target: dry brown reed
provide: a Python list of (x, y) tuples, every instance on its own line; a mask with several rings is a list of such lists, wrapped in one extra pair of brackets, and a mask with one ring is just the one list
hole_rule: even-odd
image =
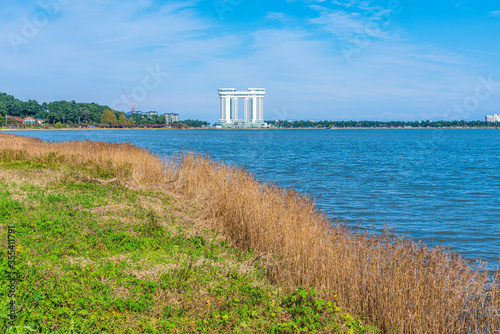
[(270, 275), (286, 287), (312, 286), (327, 290), (326, 294), (337, 299), (340, 306), (352, 314), (366, 316), (370, 322), (377, 324), (384, 332), (411, 333), (500, 333), (500, 290), (499, 285), (500, 273), (493, 279), (485, 272), (474, 270), (468, 262), (456, 254), (451, 254), (440, 248), (429, 249), (423, 245), (385, 233), (377, 235), (362, 233), (342, 225), (333, 225), (324, 214), (317, 209), (312, 198), (295, 191), (260, 182), (250, 173), (240, 168), (190, 154), (181, 156), (167, 166), (152, 153), (129, 144), (114, 144), (86, 141), (82, 142), (48, 143), (32, 138), (0, 134), (0, 154), (17, 155), (36, 158), (56, 157), (66, 164), (86, 164), (121, 168), (141, 183), (168, 183), (170, 189), (194, 205), (240, 248), (270, 255), (274, 260)]
[(108, 170), (119, 177), (130, 177), (141, 183), (161, 183), (165, 181), (165, 164), (151, 152), (125, 142), (121, 144), (90, 141), (76, 141), (53, 143), (45, 142), (36, 138), (0, 133), (0, 153), (3, 157), (15, 160), (34, 159), (44, 163), (54, 163), (71, 166), (80, 165), (86, 168), (92, 168), (104, 171)]
[(487, 272), (474, 270), (466, 260), (441, 248), (430, 249), (425, 246), (406, 239), (394, 237), (387, 233), (375, 235), (359, 232), (342, 225), (334, 225), (315, 206), (312, 198), (292, 190), (258, 182), (255, 177), (245, 170), (195, 155), (186, 155), (179, 158), (169, 170), (171, 179), (175, 180), (175, 190), (194, 201), (239, 248), (271, 254), (276, 261), (271, 274), (278, 281), (286, 286), (292, 287), (312, 285), (328, 291), (331, 296), (336, 295), (340, 306), (353, 314), (365, 316), (385, 332), (408, 333), (498, 333), (500, 326), (500, 289), (498, 285), (499, 272), (493, 281)]

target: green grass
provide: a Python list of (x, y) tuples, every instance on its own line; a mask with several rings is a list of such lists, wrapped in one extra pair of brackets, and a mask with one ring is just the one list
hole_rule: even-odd
[[(265, 258), (251, 252), (241, 252), (215, 231), (197, 228), (185, 213), (179, 202), (160, 189), (151, 188), (136, 190), (125, 187), (120, 181), (102, 182), (91, 177), (110, 178), (115, 177), (112, 168), (88, 172), (87, 166), (64, 167), (56, 156), (32, 161), (10, 152), (4, 153), (0, 162), (0, 332), (25, 333), (297, 333), (323, 333), (338, 332), (361, 333), (374, 331), (338, 308), (333, 300), (324, 300), (313, 287), (287, 291), (268, 279), (268, 269)], [(8, 224), (16, 227), (18, 283), (16, 293), (18, 319), (10, 329), (6, 315), (9, 311), (6, 234)]]

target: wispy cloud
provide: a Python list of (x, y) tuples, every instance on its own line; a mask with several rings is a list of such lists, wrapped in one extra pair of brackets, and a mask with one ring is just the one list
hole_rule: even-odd
[(495, 10), (497, 11), (490, 11), (489, 14), (490, 17), (499, 16), (500, 16), (500, 10)]
[(332, 9), (324, 6), (312, 5), (310, 7), (318, 12), (318, 17), (310, 19), (310, 22), (319, 26), (333, 36), (342, 40), (351, 40), (357, 37), (362, 39), (385, 38), (389, 38), (390, 32), (387, 28), (389, 23), (387, 14), (391, 11), (378, 6), (373, 6), (367, 2), (361, 2), (354, 6), (350, 3), (343, 7), (356, 7), (352, 9)]
[(289, 23), (296, 20), (295, 18), (285, 13), (281, 12), (267, 12), (265, 18), (269, 20), (272, 20), (277, 21), (283, 23)]
[(321, 10), (320, 16), (316, 18), (311, 19), (310, 22), (318, 25), (335, 37), (345, 40), (351, 39), (354, 35), (363, 33), (364, 27), (366, 20), (357, 13), (349, 13), (344, 11), (336, 10), (328, 11), (322, 8), (314, 7)]
[[(32, 98), (42, 101), (50, 101), (59, 99), (89, 101), (110, 104), (121, 94), (120, 86), (129, 89), (142, 84), (146, 66), (170, 73), (158, 89), (148, 92), (147, 99), (137, 104), (140, 109), (179, 112), (182, 118), (218, 119), (219, 101), (216, 91), (218, 87), (229, 86), (242, 89), (253, 86), (267, 87), (266, 110), (286, 110), (297, 118), (336, 119), (343, 115), (353, 118), (363, 118), (369, 113), (373, 119), (383, 118), (417, 119), (423, 115), (441, 115), (455, 100), (459, 100), (474, 90), (476, 78), (474, 63), (461, 54), (446, 49), (400, 37), (401, 27), (397, 25), (384, 26), (378, 31), (369, 31), (371, 44), (354, 64), (345, 63), (338, 44), (366, 32), (366, 26), (384, 9), (363, 1), (336, 1), (336, 6), (327, 1), (294, 2), (294, 6), (305, 6), (309, 11), (308, 17), (278, 8), (261, 13), (262, 22), (238, 29), (199, 8), (204, 2), (185, 2), (169, 1), (163, 4), (153, 1), (89, 0), (85, 2), (67, 1), (56, 19), (52, 20), (16, 54), (7, 42), (0, 45), (0, 89), (26, 100)], [(6, 14), (0, 11), (0, 29), (5, 32), (21, 30), (23, 16), (29, 17), (38, 8), (34, 0), (29, 6), (17, 6)], [(493, 97), (488, 103), (498, 102)]]
[[(374, 1), (369, 1), (343, 0), (333, 0), (331, 3), (334, 5), (341, 6), (350, 9), (356, 9), (360, 11), (365, 14), (369, 14), (375, 12), (383, 12), (391, 9), (374, 4)], [(393, 6), (393, 3), (389, 2), (389, 5)], [(395, 1), (394, 4), (398, 4)]]

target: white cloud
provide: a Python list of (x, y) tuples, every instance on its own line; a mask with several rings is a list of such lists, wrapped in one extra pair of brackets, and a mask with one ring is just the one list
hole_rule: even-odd
[(498, 11), (491, 11), (489, 12), (489, 16), (493, 17), (498, 16), (500, 16), (500, 10), (496, 10)]
[[(110, 104), (121, 95), (121, 86), (128, 91), (143, 82), (146, 66), (159, 67), (170, 74), (158, 88), (148, 92), (147, 98), (136, 103), (140, 109), (179, 113), (184, 117), (214, 121), (218, 119), (219, 101), (216, 88), (227, 86), (243, 89), (253, 86), (267, 87), (266, 111), (283, 110), (299, 119), (337, 119), (342, 115), (357, 118), (370, 114), (373, 118), (392, 117), (417, 120), (424, 109), (427, 114), (444, 114), (453, 104), (474, 92), (477, 77), (465, 58), (449, 51), (427, 45), (418, 45), (398, 37), (397, 26), (371, 39), (371, 44), (350, 64), (346, 62), (339, 49), (339, 40), (347, 40), (363, 27), (372, 15), (359, 8), (351, 12), (314, 7), (320, 15), (305, 23), (287, 13), (267, 12), (267, 18), (280, 20), (280, 27), (268, 28), (253, 26), (246, 30), (229, 30), (215, 17), (211, 19), (199, 12), (194, 2), (172, 2), (160, 7), (149, 1), (138, 2), (90, 0), (86, 2), (68, 2), (57, 18), (52, 20), (15, 55), (9, 45), (0, 46), (0, 71), (3, 75), (0, 90), (26, 100), (32, 98), (42, 101), (63, 99)], [(2, 31), (19, 31), (20, 20), (26, 12), (15, 19), (0, 23)]]
[[(132, 3), (113, 1), (88, 1), (86, 2), (69, 2), (60, 8), (60, 16), (40, 28), (36, 36), (29, 38), (27, 43), (19, 46), (19, 53), (15, 54), (10, 46), (0, 51), (0, 69), (5, 76), (11, 77), (14, 83), (18, 77), (30, 78), (28, 82), (35, 86), (33, 90), (23, 86), (17, 90), (27, 90), (22, 95), (26, 96), (60, 85), (57, 90), (52, 90), (49, 100), (63, 98), (68, 99), (84, 90), (93, 91), (99, 103), (109, 103), (121, 91), (119, 86), (132, 87), (142, 80), (146, 66), (160, 64), (165, 70), (169, 67), (173, 56), (185, 57), (187, 52), (193, 52), (193, 58), (206, 53), (206, 44), (210, 42), (224, 50), (224, 45), (219, 41), (208, 38), (209, 21), (197, 17), (190, 4), (186, 2), (181, 5), (177, 3), (156, 7), (148, 2)], [(21, 34), (23, 21), (19, 17), (7, 29)], [(198, 47), (188, 44), (200, 41)], [(43, 86), (37, 83), (44, 81)]]
[(390, 32), (386, 29), (390, 22), (390, 16), (385, 15), (389, 11), (384, 9), (375, 12), (371, 11), (363, 13), (357, 11), (339, 10), (333, 10), (320, 6), (310, 6), (318, 12), (318, 17), (310, 19), (310, 22), (320, 27), (335, 37), (344, 40), (351, 40), (357, 38), (367, 39), (380, 38), (390, 38)]
[(354, 35), (359, 34), (363, 34), (365, 22), (355, 13), (354, 14), (343, 11), (331, 11), (322, 13), (318, 18), (314, 18), (310, 20), (311, 23), (316, 24), (322, 26), (325, 31), (329, 32), (332, 36), (340, 38), (345, 40), (353, 38)]
[(282, 19), (286, 17), (286, 14), (282, 13), (274, 12), (267, 12), (266, 17), (267, 19), (274, 20), (280, 20), (278, 21), (284, 20)]

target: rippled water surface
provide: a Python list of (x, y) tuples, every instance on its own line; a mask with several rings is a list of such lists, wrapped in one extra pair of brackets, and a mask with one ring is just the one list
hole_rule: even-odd
[(99, 141), (130, 142), (163, 155), (172, 155), (184, 150), (194, 150), (228, 162), (247, 167), (263, 180), (276, 181), (282, 186), (308, 192), (318, 198), (318, 203), (330, 217), (377, 231), (387, 227), (432, 245), (442, 244), (471, 258), (480, 258), (489, 262), (489, 268), (497, 267), (500, 256), (500, 130), (471, 130), (467, 129), (381, 130), (358, 129), (352, 130), (138, 130), (108, 131), (91, 130), (77, 131), (19, 131), (13, 133), (57, 141), (90, 139)]

